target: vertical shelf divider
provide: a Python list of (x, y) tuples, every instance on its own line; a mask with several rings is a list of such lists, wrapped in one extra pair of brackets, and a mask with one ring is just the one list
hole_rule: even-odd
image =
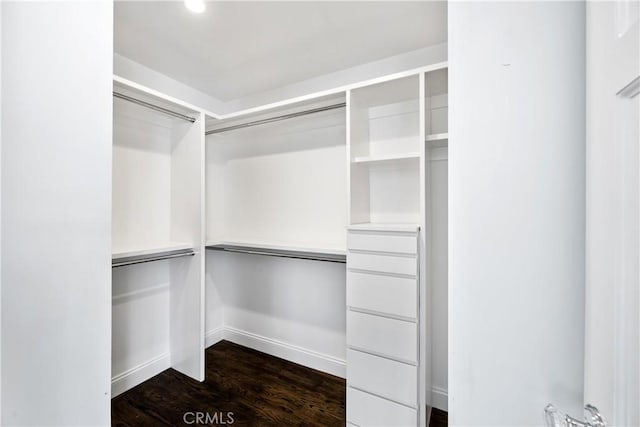
[(170, 350), (172, 367), (182, 373), (200, 381), (204, 381), (204, 327), (204, 232), (203, 228), (204, 214), (204, 180), (203, 176), (204, 146), (204, 115), (200, 112), (195, 123), (177, 129), (177, 144), (172, 154), (172, 192), (176, 193), (172, 199), (172, 237), (187, 239), (193, 243), (197, 253), (191, 263), (171, 263), (170, 308)]

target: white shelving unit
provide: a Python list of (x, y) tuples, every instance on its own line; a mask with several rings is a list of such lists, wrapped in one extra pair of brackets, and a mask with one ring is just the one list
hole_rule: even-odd
[[(114, 84), (112, 231), (113, 299), (113, 369), (112, 395), (117, 395), (156, 374), (169, 366), (197, 380), (204, 380), (204, 258), (203, 254), (204, 242), (204, 115), (199, 111), (163, 95), (116, 78)], [(149, 366), (137, 376), (123, 376), (131, 364)], [(149, 362), (159, 351), (166, 355), (162, 361)]]
[[(430, 253), (442, 253), (428, 238), (435, 218), (432, 214), (434, 176), (442, 178), (443, 168), (433, 169), (434, 162), (445, 160), (448, 141), (447, 64), (440, 64), (221, 117), (131, 82), (116, 77), (115, 91), (160, 108), (151, 108), (119, 98), (114, 101), (113, 260), (114, 326), (114, 396), (171, 366), (196, 379), (203, 380), (205, 334), (241, 343), (260, 347), (272, 340), (308, 343), (308, 337), (321, 330), (324, 348), (332, 348), (330, 357), (299, 353), (300, 344), (290, 344), (285, 357), (342, 376), (347, 362), (347, 417), (350, 424), (367, 424), (375, 416), (393, 423), (425, 424), (431, 403), (430, 340), (430, 285), (433, 263), (442, 268), (442, 255), (432, 260)], [(346, 325), (337, 323), (328, 331), (312, 322), (343, 317), (344, 305), (334, 303), (346, 297)], [(437, 204), (445, 203), (439, 186)], [(280, 261), (276, 258), (296, 258), (304, 261)], [(274, 302), (296, 300), (294, 306)], [(309, 325), (298, 322), (298, 316), (307, 319)], [(310, 264), (307, 260), (330, 261)], [(224, 319), (220, 313), (224, 297)], [(376, 411), (366, 409), (375, 403)]]
[(348, 92), (349, 223), (347, 249), (347, 423), (355, 425), (383, 424), (388, 425), (427, 425), (432, 403), (431, 382), (431, 290), (430, 253), (437, 250), (427, 238), (431, 233), (431, 159), (434, 151), (446, 149), (448, 142), (447, 68), (441, 67), (428, 71), (354, 89)]

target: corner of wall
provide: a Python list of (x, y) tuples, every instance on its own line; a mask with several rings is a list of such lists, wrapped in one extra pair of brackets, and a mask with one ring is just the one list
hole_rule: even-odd
[(167, 94), (190, 103), (204, 109), (217, 113), (224, 109), (224, 104), (217, 99), (209, 95), (156, 71), (115, 52), (114, 55), (114, 74), (123, 77)]

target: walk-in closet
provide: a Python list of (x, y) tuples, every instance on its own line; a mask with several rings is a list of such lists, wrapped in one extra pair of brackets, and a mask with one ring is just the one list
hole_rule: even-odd
[(637, 1), (594, 2), (298, 1), (0, 1), (0, 424), (8, 426), (189, 426), (193, 425), (402, 427), (572, 425), (637, 425), (640, 417), (638, 282), (639, 203), (638, 118), (640, 8)]
[(348, 424), (425, 425), (433, 402), (434, 332), (444, 326), (436, 324), (433, 310), (442, 310), (433, 298), (446, 298), (447, 181), (447, 63), (438, 63), (313, 95), (222, 117), (118, 76), (114, 87), (113, 206), (113, 391), (115, 396), (171, 367), (195, 380), (204, 380), (204, 348), (226, 340), (346, 379), (346, 417)]
[[(229, 110), (188, 96), (181, 98), (174, 87), (190, 84), (159, 77), (128, 58), (116, 56), (113, 99), (112, 278), (112, 397), (127, 400), (127, 391), (171, 368), (196, 381), (205, 381), (205, 363), (205, 349), (226, 341), (344, 379), (345, 421), (348, 425), (426, 425), (433, 407), (446, 412), (446, 358), (448, 75), (446, 59), (435, 52), (434, 61), (341, 84), (324, 85), (323, 89)], [(162, 84), (150, 85), (150, 76)]]

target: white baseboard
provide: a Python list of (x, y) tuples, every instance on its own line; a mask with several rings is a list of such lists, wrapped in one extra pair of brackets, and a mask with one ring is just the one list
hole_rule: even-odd
[(237, 344), (241, 345), (308, 367), (337, 376), (342, 378), (346, 378), (346, 361), (341, 359), (330, 356), (287, 343), (234, 328), (230, 327), (224, 327), (224, 339)]
[(436, 408), (444, 411), (448, 411), (448, 390), (438, 387), (432, 387), (432, 406)]
[(170, 367), (170, 357), (169, 353), (164, 353), (113, 377), (111, 381), (111, 397), (113, 398), (143, 382), (162, 372)]
[(223, 340), (224, 338), (224, 328), (225, 327), (221, 326), (219, 327), (214, 329), (205, 333), (205, 348), (207, 348)]

